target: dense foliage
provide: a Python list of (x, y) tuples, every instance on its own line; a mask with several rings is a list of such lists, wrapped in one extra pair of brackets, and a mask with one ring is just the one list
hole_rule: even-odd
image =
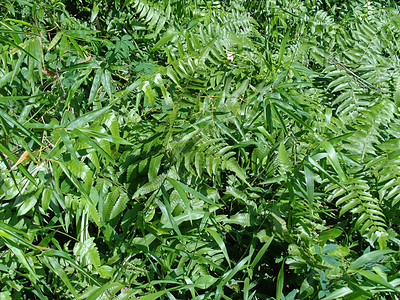
[(400, 13), (395, 1), (262, 0), (232, 1), (137, 0), (115, 1), (83, 0), (1, 0), (0, 8), (0, 299), (129, 299), (337, 299), (395, 299), (400, 292), (399, 254), (400, 238)]

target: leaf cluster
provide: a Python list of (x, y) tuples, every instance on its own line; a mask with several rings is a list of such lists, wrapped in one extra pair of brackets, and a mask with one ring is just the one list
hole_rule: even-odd
[(56, 298), (107, 299), (371, 299), (384, 299), (400, 293), (399, 238), (400, 163), (399, 159), (400, 41), (400, 17), (398, 5), (389, 1), (297, 1), (169, 1), (25, 0), (16, 2), (5, 0), (0, 6), (0, 299), (52, 299)]

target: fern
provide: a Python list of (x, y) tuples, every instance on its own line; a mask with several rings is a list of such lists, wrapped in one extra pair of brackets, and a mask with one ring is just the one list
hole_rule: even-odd
[(376, 157), (369, 162), (366, 167), (371, 169), (375, 176), (377, 180), (377, 187), (379, 195), (379, 199), (382, 201), (390, 201), (391, 206), (395, 207), (400, 200), (400, 191), (399, 186), (400, 180), (399, 176), (400, 168), (398, 156), (398, 151), (393, 149), (398, 148), (399, 143), (398, 139), (391, 139), (382, 143), (378, 147), (385, 152), (384, 153)]
[(347, 213), (358, 216), (353, 226), (355, 230), (359, 230), (361, 234), (367, 233), (368, 237), (373, 241), (379, 240), (379, 244), (383, 249), (386, 245), (386, 236), (387, 238), (386, 230), (387, 226), (384, 213), (382, 211), (379, 200), (372, 195), (370, 191), (370, 187), (367, 181), (361, 178), (354, 177), (350, 181), (343, 184), (343, 187), (333, 184), (327, 187), (326, 191), (331, 193), (328, 200), (331, 201), (336, 199), (336, 205), (341, 207), (339, 215)]
[(79, 261), (84, 265), (87, 266), (87, 265), (95, 267), (97, 269), (100, 265), (101, 264), (100, 257), (98, 250), (95, 243), (94, 244), (94, 239), (93, 237), (81, 242), (75, 244), (74, 248), (74, 252), (75, 256), (77, 256)]

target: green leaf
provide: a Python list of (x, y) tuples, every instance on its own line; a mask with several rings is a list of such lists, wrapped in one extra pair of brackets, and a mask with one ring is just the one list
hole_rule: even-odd
[(187, 212), (189, 216), (190, 222), (192, 224), (191, 210), (190, 206), (189, 201), (185, 193), (185, 192), (181, 186), (180, 183), (173, 179), (169, 177), (165, 178), (171, 183), (178, 192), (185, 205)]
[(195, 284), (202, 288), (203, 289), (209, 289), (217, 280), (218, 282), (218, 278), (216, 278), (210, 275), (203, 275), (196, 279)]
[(304, 166), (304, 170), (306, 187), (308, 204), (309, 204), (309, 208), (311, 212), (313, 211), (314, 203), (314, 174), (312, 170), (308, 166)]
[(154, 108), (155, 100), (153, 90), (149, 82), (147, 81), (146, 81), (143, 86), (142, 89), (147, 97), (152, 108), (153, 106)]
[(49, 52), (58, 42), (62, 37), (63, 36), (63, 32), (61, 31), (59, 31), (53, 38), (51, 42), (48, 46), (47, 51)]
[(287, 42), (289, 38), (290, 30), (287, 30), (285, 35), (281, 43), (277, 65), (279, 66), (281, 63), (283, 56), (285, 52)]
[(20, 216), (24, 215), (30, 211), (36, 204), (37, 202), (37, 198), (35, 197), (31, 197), (29, 198), (23, 202), (21, 206), (19, 207), (17, 215)]
[(109, 97), (112, 98), (112, 82), (111, 73), (109, 70), (105, 69), (102, 76), (101, 81), (102, 84)]
[(332, 292), (331, 294), (323, 298), (324, 300), (328, 300), (337, 299), (343, 297), (352, 293), (354, 291), (348, 287), (344, 287), (342, 288), (341, 288)]
[(45, 145), (34, 135), (29, 131), (20, 123), (9, 115), (3, 110), (0, 107), (0, 117), (2, 118), (6, 121), (19, 128), (25, 135), (33, 140), (39, 145), (43, 147), (45, 147)]
[(238, 271), (242, 269), (249, 259), (249, 257), (247, 256), (237, 263), (234, 268), (225, 273), (222, 277), (222, 282), (221, 280), (220, 286), (224, 286), (225, 285), (236, 275)]
[[(0, 151), (3, 153), (15, 164), (17, 163), (18, 159), (10, 150), (5, 147), (4, 147), (2, 143), (0, 143)], [(18, 164), (18, 168), (36, 187), (37, 185), (37, 183), (35, 179), (34, 178), (23, 165), (24, 164)], [(17, 187), (19, 188), (18, 185)]]
[(72, 36), (69, 36), (70, 32), (66, 33), (65, 33), (68, 37), (69, 40), (74, 47), (77, 51), (81, 57), (82, 59), (86, 59), (86, 58), (81, 48), (76, 41)]
[(164, 35), (153, 47), (151, 50), (151, 52), (157, 51), (158, 50), (167, 43), (172, 40), (175, 36), (179, 34), (179, 32), (175, 31), (171, 32), (169, 32)]
[(284, 278), (284, 261), (283, 261), (277, 278), (276, 291), (276, 299), (278, 300), (283, 299), (281, 298), (285, 296), (283, 294)]
[(25, 254), (17, 245), (12, 245), (11, 243), (5, 242), (6, 246), (13, 252), (18, 259), (24, 266), (29, 272), (32, 277), (33, 281), (33, 283), (36, 283), (36, 280), (39, 280), (39, 278), (35, 271), (33, 266), (32, 265), (28, 260)]
[(387, 280), (380, 276), (371, 272), (363, 270), (357, 270), (357, 272), (373, 282), (377, 284), (379, 284), (388, 288), (399, 294), (400, 294), (400, 289), (395, 288), (393, 285), (388, 282), (387, 281)]
[(65, 146), (70, 154), (71, 154), (72, 158), (78, 160), (78, 157), (76, 152), (74, 148), (73, 149), (73, 144), (69, 136), (65, 130), (63, 129), (62, 129), (58, 131), (59, 134), (64, 143)]
[(218, 232), (213, 229), (209, 228), (206, 228), (207, 232), (211, 233), (210, 234), (217, 243), (225, 257), (230, 267), (231, 263), (227, 250), (226, 246)]
[(72, 130), (72, 134), (73, 133), (83, 140), (86, 143), (91, 146), (98, 152), (102, 155), (109, 161), (113, 164), (116, 165), (116, 163), (113, 157), (112, 157), (105, 151), (103, 149), (99, 144), (95, 142), (82, 131), (76, 128)]
[(102, 115), (109, 109), (109, 107), (105, 107), (98, 110), (85, 114), (69, 123), (66, 127), (68, 129), (73, 129), (80, 126), (87, 125), (89, 122)]
[(254, 269), (255, 267), (264, 255), (267, 250), (269, 247), (274, 238), (274, 235), (272, 235), (268, 240), (262, 247), (259, 251), (256, 256), (252, 262), (250, 266), (250, 269)]
[(182, 241), (183, 239), (183, 237), (178, 225), (172, 214), (170, 205), (168, 199), (168, 195), (167, 197), (166, 192), (164, 189), (163, 193), (164, 203), (163, 203), (159, 200), (156, 197), (156, 202), (161, 211), (164, 215), (169, 221), (171, 223), (172, 227)]
[(368, 263), (372, 261), (372, 263), (376, 259), (391, 253), (392, 253), (396, 252), (392, 250), (377, 250), (364, 254), (355, 260), (348, 268), (348, 272), (350, 272), (358, 270), (363, 266)]
[(63, 267), (52, 257), (48, 256), (50, 257), (45, 257), (49, 262), (51, 267), (53, 270), (55, 274), (57, 274), (65, 284), (69, 290), (74, 296), (74, 297), (78, 297), (78, 295), (69, 278), (65, 272)]
[(131, 145), (133, 144), (129, 142), (122, 138), (118, 136), (113, 135), (109, 135), (101, 132), (85, 128), (79, 128), (79, 131), (82, 132), (89, 134), (91, 136), (117, 144), (127, 145)]
[(322, 141), (321, 144), (325, 149), (328, 155), (329, 159), (339, 176), (339, 177), (341, 180), (343, 182), (347, 180), (347, 177), (344, 172), (339, 162), (339, 160), (338, 155), (333, 147), (330, 142), (326, 141)]

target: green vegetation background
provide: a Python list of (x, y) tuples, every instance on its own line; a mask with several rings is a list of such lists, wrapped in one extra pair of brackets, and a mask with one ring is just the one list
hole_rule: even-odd
[(262, 0), (232, 1), (139, 0), (113, 1), (85, 0), (1, 0), (0, 8), (0, 299), (297, 299), (399, 299), (400, 193), (400, 11), (395, 1)]

